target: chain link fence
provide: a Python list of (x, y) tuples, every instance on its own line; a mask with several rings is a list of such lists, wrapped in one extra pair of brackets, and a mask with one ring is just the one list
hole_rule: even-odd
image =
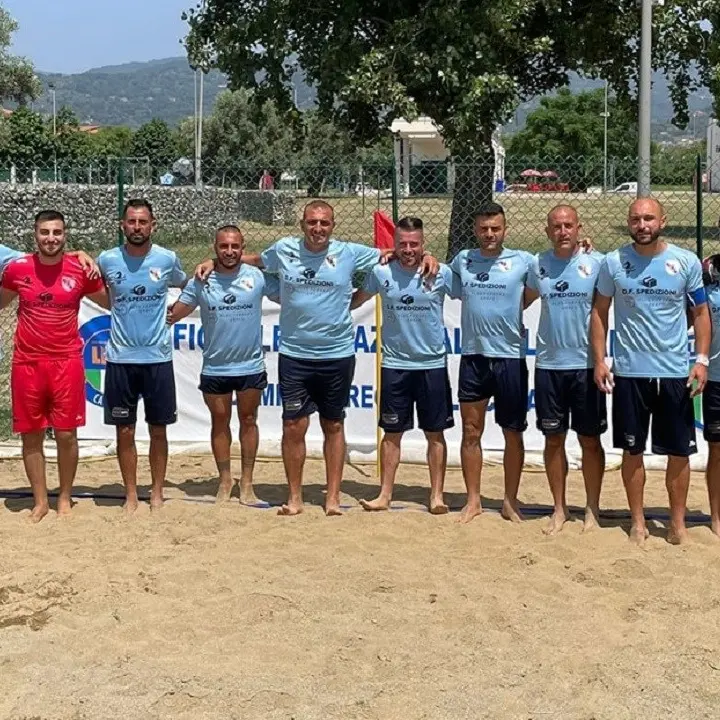
[[(210, 255), (215, 228), (232, 222), (241, 225), (249, 252), (258, 252), (279, 238), (297, 233), (304, 205), (312, 199), (325, 199), (335, 207), (337, 238), (367, 244), (373, 243), (373, 212), (379, 210), (394, 218), (411, 215), (423, 218), (428, 249), (441, 260), (448, 260), (463, 246), (473, 244), (471, 214), (478, 205), (491, 199), (504, 205), (508, 222), (507, 245), (538, 253), (549, 246), (544, 230), (547, 212), (558, 203), (577, 207), (585, 233), (600, 251), (607, 251), (628, 241), (625, 220), (629, 204), (636, 194), (637, 161), (632, 159), (573, 158), (555, 159), (525, 158), (465, 159), (428, 159), (414, 154), (368, 166), (326, 160), (296, 166), (273, 162), (227, 167), (204, 162), (201, 185), (188, 172), (149, 177), (147, 160), (109, 158), (87, 167), (0, 167), (0, 243), (25, 251), (33, 250), (32, 220), (37, 211), (52, 208), (64, 213), (68, 221), (68, 246), (95, 254), (120, 242), (118, 223), (120, 209), (129, 198), (145, 197), (153, 204), (159, 227), (154, 242), (177, 251), (187, 272)], [(720, 251), (720, 167), (706, 167), (704, 159), (691, 157), (687, 164), (670, 168), (652, 167), (652, 194), (664, 204), (668, 217), (667, 240), (704, 255)], [(0, 328), (6, 353), (0, 365), (0, 440), (10, 437), (9, 350), (15, 323), (15, 307), (0, 313)]]

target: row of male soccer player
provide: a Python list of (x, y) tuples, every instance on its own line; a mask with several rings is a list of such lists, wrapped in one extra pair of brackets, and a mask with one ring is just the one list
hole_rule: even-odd
[[(428, 438), (432, 511), (445, 512), (441, 489), (445, 466), (443, 431), (453, 423), (442, 329), (442, 300), (447, 293), (461, 298), (463, 343), (458, 393), (463, 423), (462, 464), (469, 497), (459, 519), (466, 522), (480, 513), (481, 440), (488, 400), (495, 398), (496, 420), (506, 435), (504, 517), (519, 521), (517, 494), (523, 462), (528, 389), (522, 309), (541, 296), (536, 385), (537, 426), (547, 437), (545, 459), (556, 508), (547, 531), (556, 533), (566, 520), (564, 442), (570, 419), (581, 440), (587, 495), (586, 527), (596, 526), (604, 460), (599, 438), (606, 426), (604, 394), (613, 390), (613, 377), (604, 362), (608, 312), (613, 297), (616, 301), (614, 444), (624, 450), (623, 473), (633, 520), (631, 537), (641, 543), (646, 535), (643, 513), (643, 454), (653, 413), (653, 451), (669, 455), (667, 478), (671, 509), (670, 540), (685, 540), (684, 514), (689, 476), (688, 456), (696, 450), (691, 397), (704, 389), (711, 327), (698, 260), (690, 254), (659, 239), (666, 221), (662, 207), (652, 199), (632, 203), (627, 221), (634, 243), (603, 257), (580, 249), (580, 225), (574, 208), (560, 205), (549, 214), (547, 231), (554, 248), (536, 257), (503, 247), (506, 226), (503, 208), (493, 203), (474, 214), (479, 248), (461, 252), (446, 269), (423, 251), (422, 222), (408, 217), (398, 224), (394, 262), (379, 266), (380, 251), (332, 239), (333, 211), (325, 202), (310, 202), (303, 215), (304, 238), (284, 238), (260, 255), (242, 255), (243, 239), (237, 227), (221, 228), (216, 239), (216, 258), (198, 269), (203, 282), (187, 283), (175, 255), (149, 243), (155, 221), (146, 201), (130, 202), (123, 219), (126, 247), (101, 254), (99, 263), (110, 292), (112, 323), (105, 396), (106, 421), (118, 425), (118, 451), (130, 509), (136, 506), (134, 433), (136, 401), (143, 395), (151, 434), (152, 504), (160, 504), (167, 453), (164, 427), (176, 418), (169, 335), (161, 320), (170, 283), (186, 287), (169, 318), (173, 323), (199, 304), (206, 337), (201, 387), (213, 418), (213, 447), (221, 476), (220, 497), (231, 491), (229, 418), (232, 393), (238, 393), (244, 466), (241, 499), (252, 503), (251, 469), (257, 446), (256, 409), (265, 379), (259, 335), (262, 293), (281, 300), (279, 377), (283, 402), (283, 457), (291, 493), (283, 515), (302, 511), (302, 473), (308, 416), (317, 409), (324, 433), (328, 487), (326, 513), (339, 514), (339, 489), (345, 453), (343, 419), (354, 368), (353, 333), (349, 310), (379, 291), (384, 304), (384, 356), (381, 424), (386, 432), (382, 450), (386, 461), (380, 496), (363, 507), (382, 510), (389, 504), (402, 433), (412, 425), (413, 404)], [(711, 449), (708, 478), (714, 532), (720, 531), (717, 461), (720, 427), (712, 363), (710, 386), (704, 396), (707, 439)], [(698, 359), (688, 375), (685, 309), (690, 301)], [(147, 303), (127, 300), (147, 278), (158, 283)], [(369, 272), (365, 287), (350, 300), (352, 275), (357, 270)], [(251, 266), (265, 269), (277, 277), (274, 281)]]

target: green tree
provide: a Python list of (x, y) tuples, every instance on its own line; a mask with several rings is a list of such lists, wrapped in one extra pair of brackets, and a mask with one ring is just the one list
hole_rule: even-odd
[(9, 101), (22, 105), (35, 98), (41, 93), (41, 87), (30, 62), (23, 58), (12, 55), (9, 51), (12, 44), (12, 36), (16, 32), (18, 25), (4, 8), (0, 6), (0, 103)]
[(0, 147), (0, 159), (5, 165), (16, 165), (20, 177), (24, 178), (29, 177), (34, 169), (46, 170), (53, 166), (54, 160), (54, 144), (52, 134), (48, 129), (46, 121), (38, 114), (25, 107), (20, 107), (3, 121), (4, 131), (0, 135), (3, 139), (3, 143)]
[[(230, 182), (257, 189), (259, 179), (266, 168), (277, 180), (283, 170), (294, 167), (296, 162), (294, 126), (283, 117), (273, 101), (268, 100), (259, 105), (253, 102), (252, 92), (244, 90), (233, 92), (224, 92), (219, 97), (212, 115), (205, 122), (203, 136), (203, 177), (214, 182)], [(185, 149), (194, 149), (194, 143)], [(185, 131), (192, 130), (190, 125)]]
[(693, 179), (696, 168), (696, 159), (699, 154), (704, 162), (706, 155), (706, 142), (702, 141), (688, 145), (666, 146), (654, 146), (651, 161), (651, 173), (654, 185), (675, 185), (687, 187), (693, 183)]
[[(620, 98), (629, 98), (636, 79), (640, 16), (634, 0), (597, 0), (591, 3), (568, 0), (393, 0), (385, 3), (369, 0), (309, 4), (303, 0), (286, 0), (274, 3), (251, 0), (208, 0), (186, 15), (191, 29), (186, 44), (192, 65), (215, 66), (228, 74), (233, 88), (257, 87), (257, 101), (273, 96), (281, 108), (292, 108), (291, 79), (297, 63), (317, 86), (319, 109), (342, 120), (358, 138), (373, 136), (396, 117), (429, 116), (443, 128), (444, 139), (456, 159), (456, 182), (450, 233), (450, 254), (473, 240), (469, 209), (490, 192), (492, 180), (491, 136), (496, 127), (507, 121), (518, 102), (568, 84), (568, 70), (608, 79)], [(677, 0), (654, 8), (654, 66), (665, 70), (670, 78), (678, 122), (687, 121), (686, 94), (697, 82), (688, 69), (695, 59), (703, 69), (709, 66), (703, 48), (710, 41), (711, 29), (700, 25), (719, 0)]]
[[(54, 140), (56, 156), (59, 164), (68, 168), (89, 156), (91, 147), (88, 135), (80, 131), (78, 118), (70, 108), (64, 106), (57, 112), (55, 124), (56, 133)], [(52, 132), (52, 121), (49, 122), (48, 131)]]
[(166, 122), (158, 119), (154, 119), (139, 128), (133, 137), (131, 154), (137, 158), (148, 158), (153, 182), (157, 182), (160, 175), (168, 171), (177, 158), (177, 149), (175, 145), (173, 133)]
[(357, 174), (357, 164), (352, 156), (351, 140), (348, 133), (333, 122), (316, 111), (306, 111), (302, 116), (302, 146), (298, 166), (302, 180), (307, 186), (309, 196), (322, 195), (327, 182), (339, 185), (352, 174)]
[[(558, 159), (574, 157), (590, 158), (602, 156), (604, 141), (604, 89), (572, 94), (568, 88), (561, 88), (556, 95), (541, 99), (539, 108), (529, 114), (524, 128), (510, 137), (507, 143), (508, 156), (524, 158), (547, 158)], [(619, 157), (635, 157), (637, 153), (637, 128), (636, 113), (612, 96), (608, 103), (608, 155)]]
[(112, 126), (100, 128), (97, 133), (88, 136), (89, 140), (89, 152), (92, 157), (99, 158), (121, 158), (131, 156), (133, 151), (133, 131), (129, 127), (121, 126)]

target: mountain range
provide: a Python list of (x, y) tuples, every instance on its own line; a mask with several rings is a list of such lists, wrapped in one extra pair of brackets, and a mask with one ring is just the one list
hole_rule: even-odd
[[(34, 109), (49, 115), (52, 111), (51, 85), (55, 88), (57, 108), (66, 105), (73, 109), (82, 123), (104, 125), (126, 125), (136, 128), (154, 118), (160, 118), (173, 125), (194, 114), (195, 100), (195, 73), (191, 70), (185, 57), (175, 57), (144, 62), (102, 67), (75, 74), (38, 73), (46, 92), (33, 104)], [(656, 128), (668, 124), (672, 117), (672, 107), (667, 85), (663, 76), (657, 73), (654, 78), (652, 105), (653, 120)], [(217, 97), (228, 85), (225, 76), (215, 70), (204, 77), (204, 109), (206, 113), (211, 111)], [(306, 109), (313, 106), (316, 95), (314, 89), (305, 84), (301, 73), (297, 73), (293, 81), (298, 109)], [(690, 111), (709, 112), (713, 99), (706, 89), (693, 94), (690, 100)], [(540, 101), (535, 99), (520, 106), (509, 129), (522, 127), (525, 118)], [(602, 86), (602, 83), (573, 76), (570, 83), (571, 89), (577, 92)]]

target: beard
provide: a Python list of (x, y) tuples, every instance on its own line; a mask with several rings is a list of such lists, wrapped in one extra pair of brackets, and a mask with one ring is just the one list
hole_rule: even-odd
[(645, 236), (641, 239), (639, 239), (639, 234), (630, 232), (630, 234), (634, 242), (643, 245), (649, 245), (658, 240), (661, 234), (661, 230), (657, 230), (652, 232), (649, 238)]
[(150, 238), (137, 234), (130, 235), (126, 235), (126, 240), (130, 243), (135, 246), (141, 246), (148, 242), (149, 242)]

